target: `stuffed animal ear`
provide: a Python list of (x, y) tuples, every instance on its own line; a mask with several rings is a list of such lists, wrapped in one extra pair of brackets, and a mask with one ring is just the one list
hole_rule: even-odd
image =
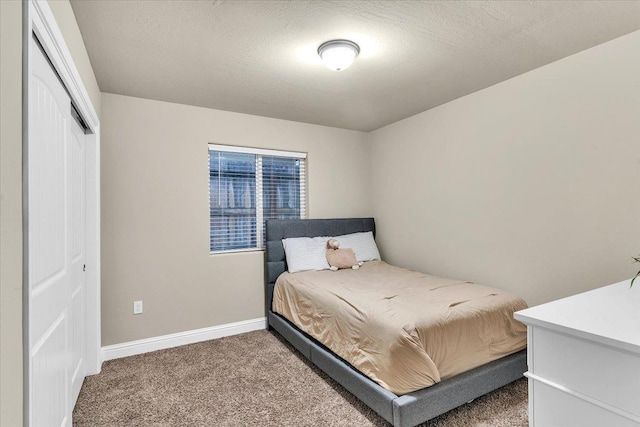
[(327, 242), (327, 249), (338, 249), (339, 247), (339, 243), (337, 240), (333, 239), (329, 239)]

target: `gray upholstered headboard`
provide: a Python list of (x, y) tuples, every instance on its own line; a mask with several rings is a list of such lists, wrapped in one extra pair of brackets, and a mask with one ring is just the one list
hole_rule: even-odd
[(375, 237), (375, 223), (373, 218), (348, 218), (344, 219), (309, 219), (287, 220), (266, 220), (266, 227), (265, 281), (266, 312), (267, 316), (271, 308), (273, 289), (276, 280), (287, 268), (282, 239), (296, 237), (337, 236), (351, 233), (372, 231)]

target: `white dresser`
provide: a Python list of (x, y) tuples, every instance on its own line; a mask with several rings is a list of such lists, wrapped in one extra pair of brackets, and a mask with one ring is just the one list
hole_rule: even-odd
[(515, 313), (515, 318), (528, 325), (528, 370), (527, 374), (529, 385), (529, 427), (615, 427), (640, 426), (640, 278), (629, 288), (630, 280), (527, 309)]

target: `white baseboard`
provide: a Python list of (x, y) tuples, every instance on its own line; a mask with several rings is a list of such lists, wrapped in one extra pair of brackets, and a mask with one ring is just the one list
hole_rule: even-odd
[(102, 360), (105, 361), (180, 346), (239, 334), (267, 328), (266, 327), (266, 317), (237, 322), (171, 334), (102, 347)]

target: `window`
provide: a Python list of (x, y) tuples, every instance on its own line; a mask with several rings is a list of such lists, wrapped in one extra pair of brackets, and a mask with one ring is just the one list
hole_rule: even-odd
[(210, 217), (210, 252), (217, 252), (262, 249), (264, 245), (264, 229), (266, 219), (294, 219), (306, 217), (306, 194), (305, 153), (289, 152), (209, 144), (209, 195)]

